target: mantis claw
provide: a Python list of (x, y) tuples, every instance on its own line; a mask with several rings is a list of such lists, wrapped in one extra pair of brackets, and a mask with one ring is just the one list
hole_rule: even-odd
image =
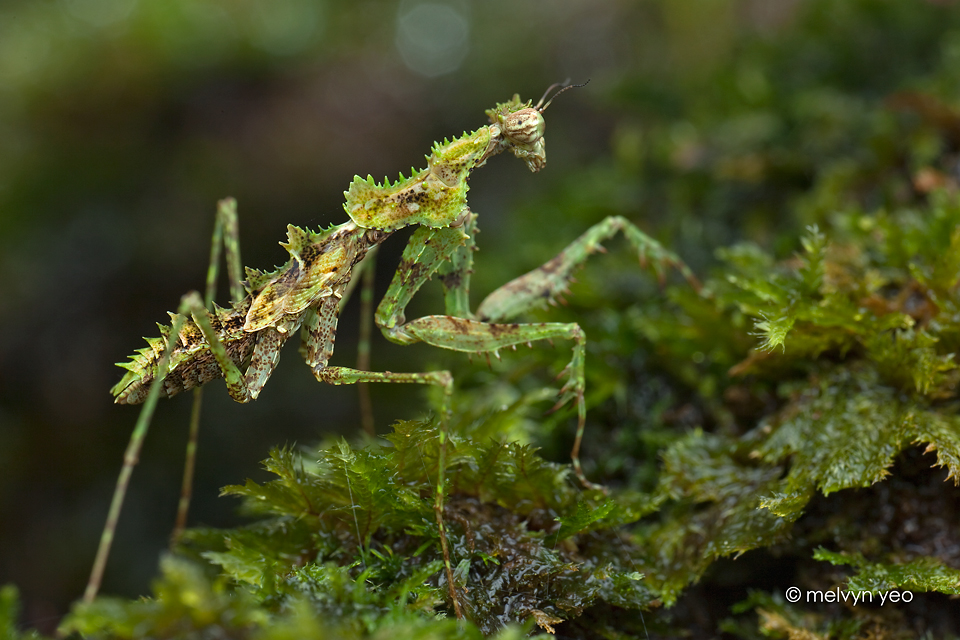
[[(373, 382), (427, 384), (442, 387), (444, 398), (438, 428), (438, 469), (433, 504), (442, 552), (451, 603), (458, 618), (464, 618), (460, 598), (466, 587), (456, 585), (444, 518), (449, 409), (454, 379), (446, 371), (401, 373), (366, 371), (366, 360), (358, 358), (357, 369), (327, 365), (332, 356), (340, 310), (363, 263), (395, 231), (408, 226), (418, 227), (409, 240), (390, 286), (376, 310), (374, 320), (388, 340), (401, 344), (423, 342), (446, 349), (482, 355), (491, 369), (490, 353), (500, 360), (499, 349), (544, 340), (554, 347), (553, 337), (573, 341), (573, 357), (555, 379), (567, 377), (549, 414), (574, 401), (577, 409), (577, 430), (571, 458), (577, 476), (585, 488), (606, 491), (585, 478), (578, 455), (585, 427), (585, 336), (577, 323), (510, 323), (509, 318), (544, 305), (566, 304), (573, 272), (590, 254), (607, 252), (601, 243), (621, 231), (637, 252), (643, 269), (652, 261), (656, 277), (663, 284), (666, 266), (676, 267), (699, 292), (700, 284), (682, 261), (621, 216), (611, 216), (594, 225), (552, 260), (496, 290), (471, 314), (468, 293), (478, 230), (466, 200), (469, 174), (492, 156), (508, 150), (535, 172), (546, 166), (543, 113), (559, 94), (577, 85), (564, 84), (550, 99), (551, 86), (535, 106), (516, 97), (487, 111), (490, 123), (469, 134), (433, 145), (426, 169), (392, 183), (356, 177), (345, 194), (348, 222), (316, 232), (289, 225), (287, 241), (280, 244), (291, 254), (286, 264), (269, 273), (249, 268), (241, 281), (235, 200), (221, 200), (212, 246), (206, 301), (196, 293), (184, 299), (169, 328), (161, 327), (162, 339), (153, 338), (122, 367), (127, 371), (112, 393), (123, 403), (146, 402), (130, 442), (85, 597), (91, 601), (97, 593), (127, 486), (157, 398), (200, 386), (215, 378), (224, 378), (232, 398), (240, 402), (255, 400), (275, 368), (283, 343), (300, 330), (303, 343), (301, 353), (318, 381), (336, 385)], [(405, 311), (413, 295), (436, 273), (444, 286), (445, 313), (406, 321)], [(224, 309), (212, 304), (222, 244), (225, 249), (233, 303)]]

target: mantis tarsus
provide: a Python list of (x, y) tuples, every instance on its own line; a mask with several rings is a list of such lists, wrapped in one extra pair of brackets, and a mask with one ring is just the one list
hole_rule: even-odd
[[(206, 304), (196, 291), (184, 295), (170, 327), (160, 326), (161, 334), (122, 365), (128, 372), (112, 390), (119, 404), (145, 403), (128, 447), (85, 598), (92, 601), (98, 590), (125, 492), (158, 397), (194, 389), (199, 401), (199, 385), (223, 377), (231, 397), (240, 403), (256, 399), (277, 363), (281, 346), (299, 330), (303, 338), (300, 352), (318, 380), (336, 385), (369, 382), (432, 384), (444, 390), (439, 425), (439, 460), (434, 507), (451, 601), (458, 618), (463, 616), (455, 585), (443, 517), (448, 407), (453, 383), (449, 371), (401, 373), (381, 372), (327, 365), (333, 352), (339, 309), (349, 290), (358, 264), (397, 229), (418, 224), (406, 247), (392, 281), (375, 314), (375, 321), (387, 339), (400, 344), (423, 342), (446, 349), (471, 353), (497, 352), (501, 348), (556, 338), (573, 340), (573, 356), (561, 375), (566, 377), (556, 407), (576, 401), (578, 422), (571, 458), (578, 478), (585, 486), (593, 487), (580, 468), (579, 451), (585, 425), (584, 380), (585, 335), (576, 323), (510, 323), (511, 318), (553, 300), (567, 288), (572, 271), (605, 241), (621, 230), (638, 253), (642, 264), (650, 261), (658, 272), (672, 264), (693, 282), (689, 268), (623, 217), (610, 217), (593, 226), (550, 261), (495, 290), (471, 313), (468, 298), (477, 216), (466, 205), (467, 177), (494, 155), (509, 150), (535, 173), (546, 165), (543, 114), (554, 84), (534, 106), (516, 96), (486, 112), (491, 123), (453, 140), (433, 145), (426, 169), (390, 184), (356, 177), (346, 192), (345, 209), (351, 221), (316, 232), (289, 225), (287, 242), (280, 244), (291, 254), (288, 262), (270, 273), (249, 269), (241, 282), (236, 207), (232, 198), (220, 202), (214, 234)], [(404, 312), (411, 298), (434, 272), (438, 274), (444, 289), (445, 313), (406, 321)], [(225, 247), (233, 302), (228, 309), (211, 304), (221, 244)]]

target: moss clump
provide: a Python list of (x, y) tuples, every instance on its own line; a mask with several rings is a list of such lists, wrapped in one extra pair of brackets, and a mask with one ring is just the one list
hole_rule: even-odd
[[(864, 1), (811, 2), (804, 16), (776, 39), (751, 38), (704, 80), (677, 81), (625, 72), (603, 98), (617, 108), (613, 152), (511, 218), (509, 233), (527, 243), (499, 242), (506, 250), (474, 276), (486, 290), (550, 258), (588, 224), (610, 214), (657, 223), (657, 237), (707, 275), (699, 292), (680, 282), (659, 287), (629, 256), (611, 255), (581, 271), (567, 307), (533, 315), (535, 320), (580, 322), (587, 336), (588, 425), (583, 454), (587, 475), (610, 491), (584, 491), (566, 465), (573, 430), (568, 408), (543, 416), (556, 394), (541, 388), (570, 358), (567, 350), (533, 349), (486, 370), (452, 364), (458, 384), (449, 443), (445, 511), (456, 584), (469, 621), (453, 621), (433, 507), (439, 448), (435, 421), (400, 421), (384, 443), (355, 447), (343, 441), (313, 449), (274, 449), (264, 466), (276, 479), (228, 487), (254, 522), (232, 530), (194, 529), (163, 567), (152, 598), (134, 602), (105, 598), (77, 608), (63, 628), (98, 637), (516, 637), (539, 630), (575, 637), (713, 636), (843, 638), (958, 637), (960, 626), (952, 600), (959, 587), (960, 421), (957, 398), (960, 381), (960, 181), (957, 177), (960, 119), (955, 92), (958, 17), (938, 7)], [(914, 599), (897, 607), (785, 601), (787, 587), (810, 591), (909, 591)], [(891, 41), (911, 49), (888, 58)]]
[(274, 450), (264, 465), (277, 479), (225, 488), (224, 493), (242, 497), (244, 511), (260, 520), (236, 530), (192, 530), (180, 551), (195, 560), (168, 558), (154, 600), (125, 604), (107, 598), (77, 609), (65, 628), (95, 635), (135, 638), (144, 624), (162, 636), (221, 628), (253, 637), (285, 637), (274, 626), (303, 625), (302, 616), (312, 617), (342, 637), (363, 637), (409, 625), (413, 634), (434, 633), (443, 638), (495, 634), (529, 618), (545, 629), (579, 616), (590, 606), (644, 607), (657, 598), (637, 573), (630, 544), (613, 545), (619, 536), (610, 528), (637, 517), (637, 512), (596, 491), (584, 492), (568, 479), (569, 468), (543, 461), (532, 447), (480, 437), (490, 422), (520, 419), (529, 402), (519, 402), (492, 420), (461, 422), (449, 442), (448, 496), (444, 514), (459, 593), (472, 625), (452, 625), (433, 503), (439, 445), (435, 425), (429, 422), (398, 422), (386, 446), (373, 444), (355, 451), (345, 441), (314, 451)]

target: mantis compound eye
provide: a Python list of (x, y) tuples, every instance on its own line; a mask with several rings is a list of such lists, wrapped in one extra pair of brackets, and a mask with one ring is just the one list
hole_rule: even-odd
[(510, 114), (503, 120), (503, 128), (505, 136), (516, 144), (527, 145), (536, 143), (543, 137), (545, 129), (545, 121), (538, 110), (534, 108), (526, 108)]

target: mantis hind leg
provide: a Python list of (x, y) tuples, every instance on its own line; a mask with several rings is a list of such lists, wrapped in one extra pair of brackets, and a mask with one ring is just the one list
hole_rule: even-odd
[[(240, 300), (246, 295), (241, 283), (242, 275), (242, 264), (240, 255), (237, 207), (235, 199), (228, 198), (218, 202), (214, 231), (211, 240), (211, 247), (204, 298), (204, 307), (211, 309), (216, 293), (221, 253), (225, 250), (231, 300)], [(179, 541), (186, 526), (192, 493), (203, 393), (203, 386), (194, 388), (188, 439), (181, 490), (174, 528), (171, 537), (171, 541), (174, 545)]]
[(174, 319), (163, 354), (159, 362), (156, 375), (156, 383), (152, 385), (140, 413), (124, 455), (123, 463), (109, 509), (104, 529), (102, 533), (94, 563), (83, 597), (85, 602), (92, 602), (98, 592), (102, 579), (133, 468), (137, 464), (144, 440), (147, 434), (162, 386), (162, 382), (168, 371), (170, 356), (177, 341), (181, 327), (186, 320), (186, 313), (188, 309), (187, 300), (182, 300), (181, 305), (181, 314)]
[[(206, 334), (214, 335), (206, 314), (206, 308), (211, 306), (215, 293), (222, 247), (226, 247), (226, 257), (231, 293), (234, 299), (241, 299), (245, 294), (241, 281), (236, 202), (232, 198), (219, 201), (215, 227), (211, 244), (211, 257), (207, 276), (205, 304), (196, 292), (185, 295), (182, 299), (168, 336), (164, 354), (158, 365), (155, 378), (139, 416), (127, 448), (93, 566), (83, 598), (88, 603), (95, 598), (100, 586), (133, 468), (137, 463), (169, 365), (170, 355), (188, 318), (192, 316)], [(196, 388), (194, 398), (183, 480), (176, 522), (172, 537), (174, 542), (178, 539), (185, 525), (192, 491), (192, 481), (195, 462), (202, 389)], [(234, 372), (223, 371), (228, 380), (240, 375), (217, 339), (213, 349), (219, 345), (224, 362), (219, 360), (222, 369), (227, 363)]]

